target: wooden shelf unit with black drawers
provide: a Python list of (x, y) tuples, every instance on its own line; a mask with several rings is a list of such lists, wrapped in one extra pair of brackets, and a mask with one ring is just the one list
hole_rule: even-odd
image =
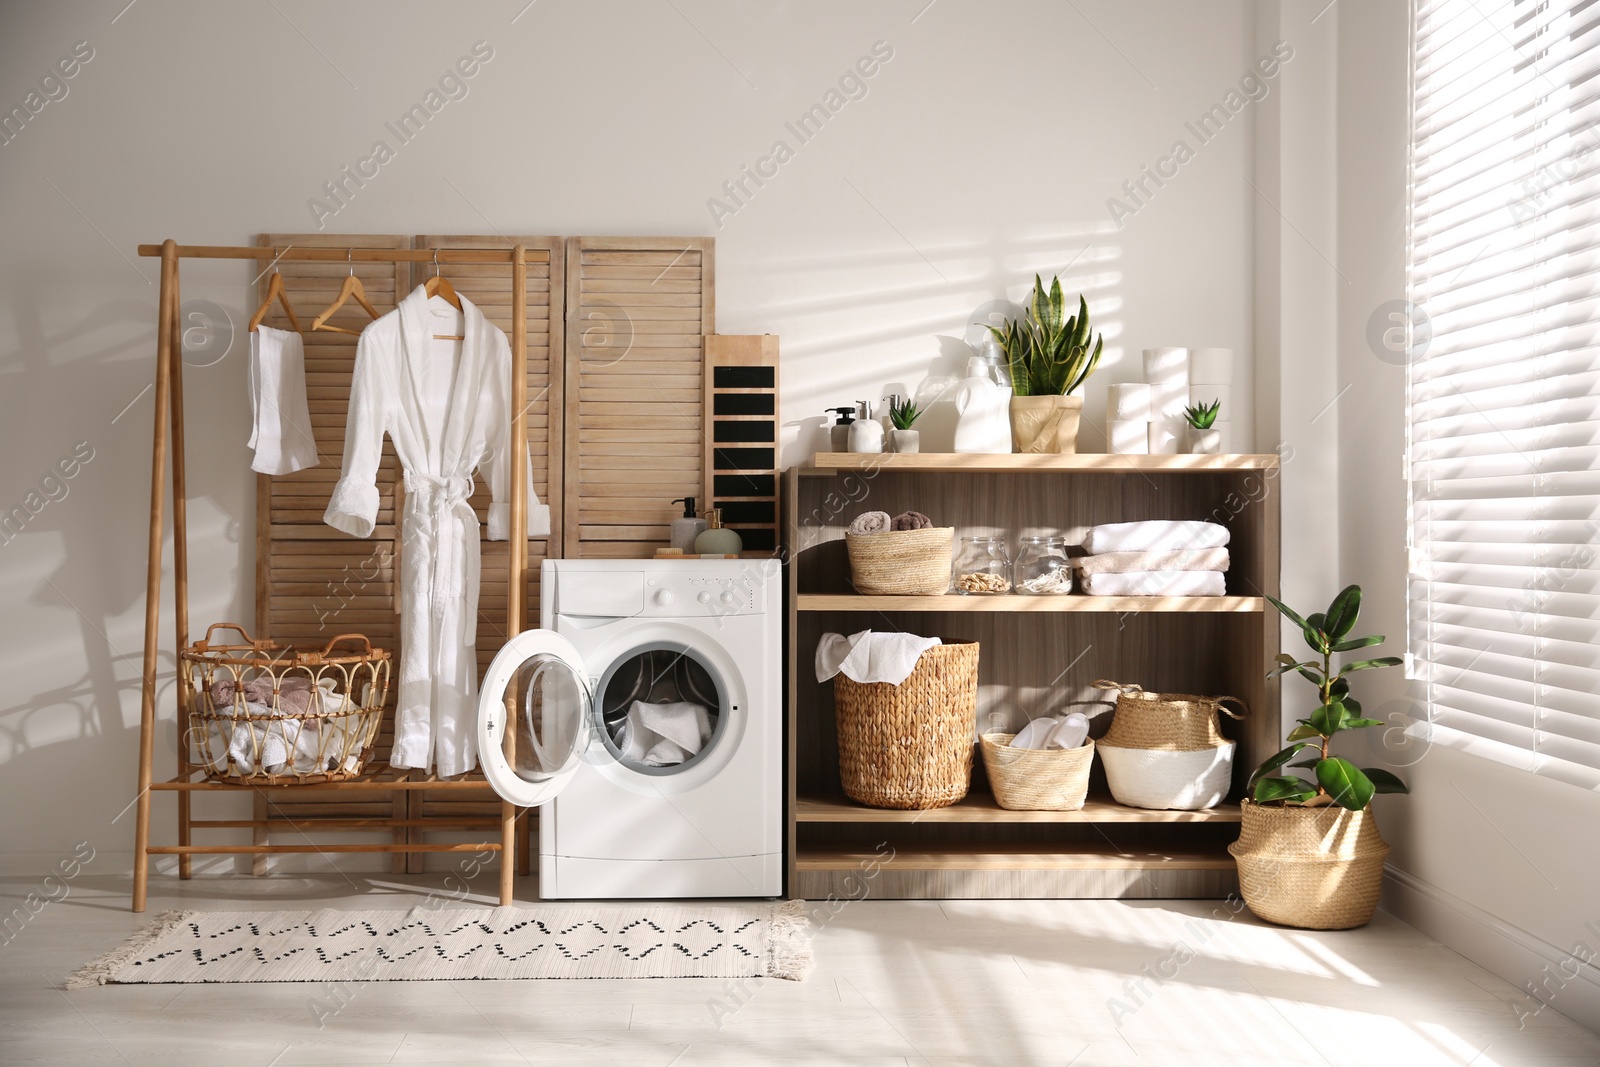
[[(1252, 767), (1280, 745), (1278, 683), (1265, 677), (1278, 651), (1278, 626), (1265, 597), (1279, 595), (1279, 458), (1275, 455), (1173, 456), (1083, 455), (867, 455), (824, 453), (784, 474), (788, 612), (786, 795), (788, 895), (803, 898), (1217, 898), (1236, 888), (1235, 868), (1225, 846), (1237, 837), (1241, 788)], [(1114, 803), (1097, 759), (1086, 806), (1071, 812), (1006, 811), (995, 803), (976, 752), (971, 794), (955, 806), (922, 812), (867, 808), (844, 797), (839, 779), (831, 682), (816, 682), (813, 655), (822, 633), (896, 629), (981, 643), (978, 721), (981, 729), (1014, 729), (1027, 718), (1099, 702), (1085, 711), (1110, 711), (1107, 696), (1089, 684), (1099, 677), (1140, 684), (1151, 690), (1239, 696), (1249, 707), (1245, 721), (1224, 720), (1224, 731), (1238, 743), (1230, 801), (1208, 811), (1155, 811)], [(861, 596), (851, 589), (844, 531), (851, 519), (865, 510), (920, 511), (964, 534), (1005, 533), (1014, 551), (1019, 536), (1059, 532), (1072, 543), (1096, 524), (1149, 519), (1207, 519), (1229, 527), (1231, 557), (1225, 597), (960, 596)], [(1095, 737), (1103, 734), (1111, 715), (1093, 717)]]

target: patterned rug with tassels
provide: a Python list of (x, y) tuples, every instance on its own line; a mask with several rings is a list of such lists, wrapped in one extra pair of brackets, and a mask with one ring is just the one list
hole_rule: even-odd
[(117, 984), (710, 977), (715, 978), (764, 977), (801, 980), (811, 963), (811, 928), (801, 901), (753, 905), (569, 904), (494, 908), (414, 908), (410, 910), (264, 912), (210, 911), (168, 912), (121, 946), (99, 957), (69, 978), (68, 987)]

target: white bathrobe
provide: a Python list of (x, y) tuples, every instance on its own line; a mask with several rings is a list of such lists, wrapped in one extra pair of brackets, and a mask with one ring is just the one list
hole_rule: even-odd
[[(401, 524), (401, 657), (391, 766), (424, 769), (435, 763), (441, 777), (462, 774), (476, 766), (477, 667), (475, 641), (480, 578), (479, 523), (468, 501), (474, 489), (473, 472), (481, 466), (493, 497), (488, 514), (489, 538), (503, 540), (509, 536), (511, 385), (508, 337), (463, 296), (461, 313), (418, 287), (396, 307), (363, 330), (356, 349), (342, 473), (324, 517), (328, 524), (357, 537), (371, 536), (380, 503), (376, 480), (385, 432), (391, 437), (404, 474), (405, 508)], [(529, 536), (549, 534), (549, 511), (532, 493), (531, 467), (527, 490)], [(462, 342), (433, 340), (436, 333), (465, 335)]]

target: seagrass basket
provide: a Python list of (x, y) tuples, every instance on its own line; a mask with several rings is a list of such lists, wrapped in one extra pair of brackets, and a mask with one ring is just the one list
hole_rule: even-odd
[[(240, 625), (221, 623), (211, 626), (204, 639), (180, 651), (180, 709), (187, 709), (188, 742), (195, 763), (213, 780), (236, 783), (317, 784), (359, 777), (370, 755), (385, 709), (391, 669), (391, 652), (373, 647), (361, 634), (340, 634), (319, 651), (300, 651), (263, 639), (254, 639)], [(217, 630), (235, 630), (243, 637), (243, 644), (214, 643)], [(359, 644), (359, 650), (334, 650), (344, 643)]]
[(1380, 834), (1370, 807), (1354, 812), (1337, 805), (1314, 806), (1258, 804), (1247, 798), (1241, 802), (1242, 823), (1239, 839), (1227, 847), (1237, 862), (1241, 895), (1253, 913), (1266, 921), (1288, 926), (1322, 930), (1348, 929), (1364, 925), (1373, 917), (1381, 894), (1384, 860), (1390, 849)]
[(1014, 734), (994, 732), (983, 734), (980, 740), (983, 761), (997, 805), (1007, 810), (1080, 810), (1087, 796), (1095, 745), (1091, 738), (1078, 748), (1037, 750), (1010, 747)]
[(861, 535), (846, 533), (846, 541), (851, 570), (851, 582), (857, 592), (866, 595), (928, 595), (945, 593), (950, 588), (954, 527), (933, 527), (916, 530), (890, 531)]
[(979, 647), (975, 641), (935, 645), (922, 653), (911, 675), (902, 684), (858, 683), (841, 674), (833, 680), (841, 781), (845, 794), (860, 803), (881, 808), (920, 810), (949, 806), (965, 798), (970, 784), (976, 711)]
[(1147, 692), (1140, 686), (1098, 679), (1093, 684), (1096, 689), (1118, 691), (1114, 718), (1101, 744), (1115, 747), (1169, 751), (1193, 751), (1224, 746), (1227, 742), (1220, 729), (1219, 713), (1237, 720), (1245, 716), (1224, 706), (1229, 702), (1245, 707), (1242, 701), (1230, 696), (1215, 697)]

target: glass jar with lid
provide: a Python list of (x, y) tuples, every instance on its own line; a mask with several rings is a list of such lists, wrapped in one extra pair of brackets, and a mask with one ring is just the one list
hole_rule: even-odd
[(1013, 592), (1026, 595), (1052, 595), (1067, 594), (1073, 592), (1073, 575), (1064, 537), (1055, 535), (1022, 537), (1014, 567)]
[(952, 589), (955, 593), (971, 595), (992, 595), (1011, 592), (1012, 565), (1005, 536), (991, 535), (963, 536), (953, 571)]

